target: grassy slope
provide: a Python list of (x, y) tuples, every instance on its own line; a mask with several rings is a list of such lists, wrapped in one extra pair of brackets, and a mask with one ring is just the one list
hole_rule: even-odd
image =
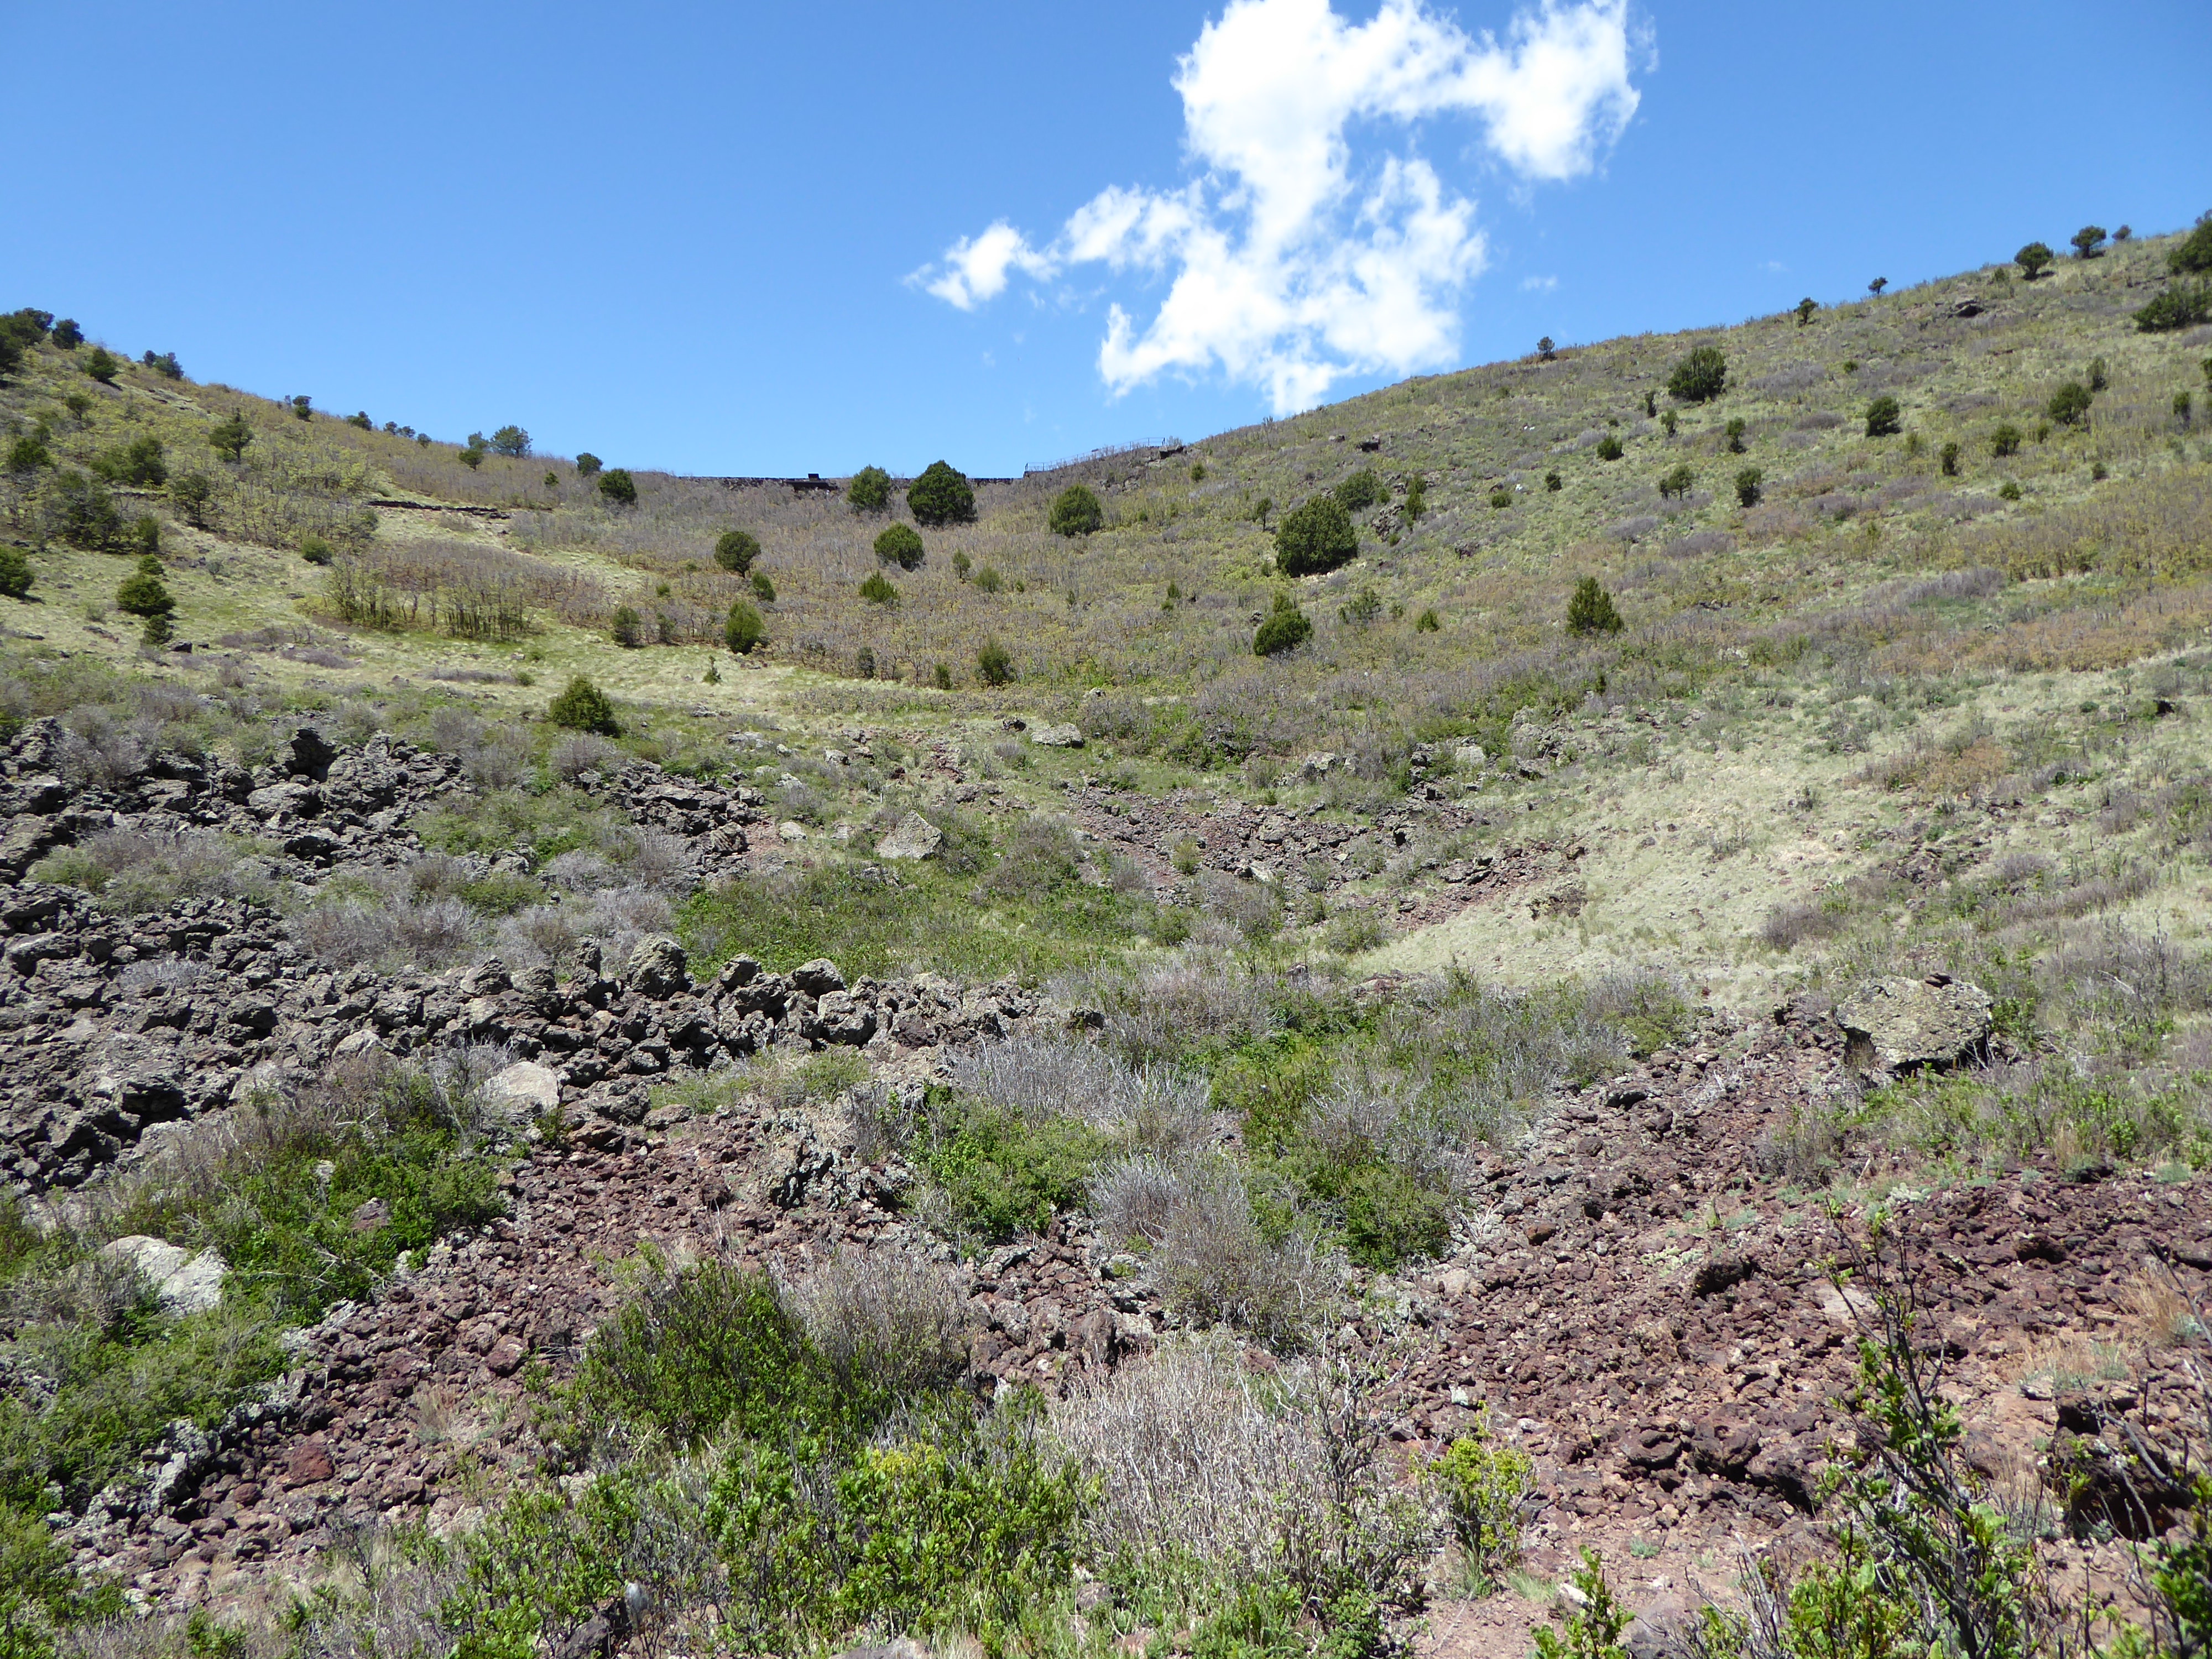
[[(458, 693), (503, 714), (532, 713), (567, 673), (586, 672), (671, 728), (890, 719), (909, 740), (951, 736), (989, 774), (979, 736), (1000, 711), (1072, 716), (1100, 685), (1145, 694), (1109, 726), (1149, 793), (1188, 784), (1255, 793), (1308, 749), (1347, 751), (1378, 781), (1414, 739), (1473, 736), (1502, 750), (1522, 705), (1561, 718), (1549, 780), (1484, 779), (1493, 837), (1582, 838), (1582, 914), (1537, 919), (1524, 904), (1486, 906), (1386, 946), (1380, 961), (1531, 977), (1632, 956), (1762, 980), (1779, 962), (1756, 938), (1763, 917), (1897, 853), (1895, 836), (1973, 789), (2011, 788), (2068, 745), (2107, 757), (2000, 823), (1988, 857), (2025, 851), (2066, 863), (2113, 850), (2089, 817), (2115, 781), (2154, 787), (2199, 764), (2193, 726), (2117, 720), (2209, 620), (2206, 444), (2171, 414), (2172, 392), (2202, 381), (2199, 338), (2137, 334), (2125, 314), (2155, 291), (2165, 245), (2138, 243), (2029, 284), (1977, 272), (1846, 307), (1674, 337), (1639, 337), (1411, 382), (1310, 415), (1228, 433), (1152, 465), (1112, 461), (981, 492), (980, 524), (927, 534), (931, 557), (887, 610), (855, 597), (878, 525), (835, 504), (641, 473), (639, 507), (611, 510), (564, 460), (490, 459), (470, 471), (456, 453), (133, 368), (101, 389), (49, 349), (0, 398), (0, 422), (45, 422), (65, 465), (147, 430), (220, 486), (207, 532), (180, 525), (156, 497), (125, 503), (161, 512), (183, 636), (200, 640), (315, 619), (321, 576), (292, 550), (312, 531), (371, 561), (400, 550), (463, 568), (476, 550), (518, 550), (598, 583), (598, 599), (504, 644), (352, 629), (343, 670), (261, 653), (259, 669), (298, 694), (380, 698), (441, 668), (532, 677)], [(1249, 654), (1249, 623), (1281, 586), (1255, 505), (1285, 507), (1370, 464), (1393, 486), (1350, 568), (1292, 585), (1317, 634), (1293, 659), (1260, 664)], [(84, 617), (123, 573), (117, 558), (53, 545), (38, 550), (40, 603), (6, 619), (51, 647), (131, 659), (130, 632)], [(738, 522), (759, 534), (775, 586), (769, 652), (701, 684), (714, 619), (743, 585), (711, 565), (713, 538)], [(1966, 790), (1885, 789), (1857, 780), (1870, 756), (1950, 736), (1975, 749)], [(1643, 410), (1686, 349), (1710, 341), (1729, 354), (1731, 389), (1714, 404), (1683, 408), (1672, 437)], [(1620, 639), (1584, 645), (1563, 632), (1565, 593), (1585, 574), (1607, 583), (1630, 624)], [(2048, 393), (2100, 356), (2110, 375), (2088, 429), (2033, 436)], [(1109, 528), (1075, 544), (1042, 532), (1050, 494), (1079, 475), (1105, 494)], [(592, 623), (617, 602), (669, 615), (685, 646), (622, 651)], [(505, 520), (382, 508), (374, 537), (347, 538), (372, 497), (501, 506)], [(990, 635), (1014, 648), (1021, 680), (999, 693), (974, 685), (973, 647)], [(237, 410), (258, 431), (242, 465), (224, 467), (204, 448), (206, 426)], [(1009, 776), (1017, 802), (1103, 760), (1098, 749)], [(1865, 403), (1884, 392), (1902, 402), (1908, 439), (1863, 436)], [(1743, 510), (1728, 482), (1746, 464), (1764, 470), (1765, 501)], [(1659, 498), (1658, 475), (1686, 461), (1698, 481), (1687, 502)], [(2020, 579), (1926, 592), (1928, 579), (1976, 568)], [(2007, 420), (2031, 434), (2018, 456), (1992, 457), (1989, 435)], [(1428, 516), (1401, 526), (1404, 483), (1426, 479)], [(1004, 574), (998, 593), (955, 574), (954, 553)], [(1387, 607), (1371, 625), (1338, 614), (1363, 586)], [(848, 678), (864, 645), (897, 687)], [(1421, 880), (1418, 866), (1377, 877), (1379, 895)], [(1747, 454), (1724, 453), (1729, 418), (1747, 422)], [(15, 496), (17, 524), (35, 526), (37, 487)], [(856, 793), (831, 810), (859, 818), (881, 804)], [(1938, 451), (1961, 444), (1960, 477), (1941, 476)], [(948, 697), (927, 684), (942, 662), (962, 690)], [(1610, 431), (1627, 453), (1607, 465), (1594, 447)], [(60, 406), (68, 391), (92, 397), (83, 421)], [(1279, 784), (1285, 802), (1324, 799)]]

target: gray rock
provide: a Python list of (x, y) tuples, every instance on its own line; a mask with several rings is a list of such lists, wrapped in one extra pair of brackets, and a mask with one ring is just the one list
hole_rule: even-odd
[(791, 972), (791, 981), (801, 991), (811, 996), (819, 997), (830, 993), (845, 991), (847, 984), (836, 963), (829, 958), (817, 958), (801, 964)]
[(228, 1269), (213, 1250), (193, 1255), (155, 1237), (133, 1235), (116, 1239), (103, 1249), (102, 1255), (129, 1264), (154, 1285), (165, 1311), (176, 1315), (196, 1313), (216, 1307), (222, 1300), (221, 1286)]
[(541, 1114), (555, 1111), (560, 1103), (560, 1082), (557, 1075), (550, 1068), (532, 1061), (518, 1061), (494, 1075), (484, 1085), (485, 1093), (494, 1100)]
[(1925, 979), (1884, 978), (1870, 981), (1834, 1009), (1834, 1018), (1847, 1039), (1846, 1060), (1857, 1066), (1899, 1075), (1923, 1069), (1944, 1070), (1971, 1062), (1982, 1054), (1993, 1028), (1990, 997), (1979, 986), (1932, 975)]
[(660, 998), (688, 990), (690, 983), (684, 951), (673, 939), (663, 937), (647, 939), (637, 946), (629, 960), (627, 977), (632, 988), (648, 996)]
[(1079, 726), (1072, 723), (1042, 726), (1031, 734), (1031, 742), (1042, 746), (1070, 749), (1079, 749), (1085, 746), (1085, 738)]
[(944, 833), (916, 812), (910, 812), (876, 844), (878, 857), (890, 860), (922, 860), (935, 855), (942, 848)]

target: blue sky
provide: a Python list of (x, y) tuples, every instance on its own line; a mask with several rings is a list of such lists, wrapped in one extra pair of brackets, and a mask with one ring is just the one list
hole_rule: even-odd
[(1540, 15), (1498, 5), (1127, 0), (1113, 8), (1035, 4), (590, 7), (15, 5), (0, 142), (15, 159), (0, 240), (0, 305), (54, 308), (120, 349), (176, 350), (191, 374), (452, 436), (519, 421), (545, 450), (698, 473), (912, 471), (938, 456), (988, 475), (1122, 439), (1204, 434), (1429, 370), (1517, 355), (1546, 332), (1564, 342), (1720, 322), (1974, 265), (2092, 222), (2172, 230), (2212, 204), (2212, 11), (2199, 0), (2130, 4), (1562, 4)]

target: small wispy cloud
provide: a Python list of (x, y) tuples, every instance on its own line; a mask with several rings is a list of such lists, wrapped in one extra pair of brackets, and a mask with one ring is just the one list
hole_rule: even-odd
[(1523, 278), (1520, 285), (1521, 289), (1525, 292), (1552, 292), (1559, 287), (1559, 279), (1556, 275), (1532, 276)]
[(1117, 394), (1167, 373), (1220, 373), (1267, 388), (1279, 412), (1311, 405), (1340, 378), (1386, 369), (1402, 373), (1448, 362), (1457, 348), (1461, 295), (1486, 262), (1474, 201), (1449, 189), (1425, 158), (1387, 149), (1357, 158), (1346, 131), (1458, 115), (1480, 121), (1487, 153), (1525, 180), (1560, 181), (1588, 173), (1633, 116), (1639, 96), (1629, 80), (1632, 36), (1624, 0), (1549, 1), (1515, 16), (1504, 38), (1470, 35), (1414, 0), (1386, 0), (1372, 20), (1349, 23), (1324, 0), (1234, 0), (1181, 60), (1175, 78), (1197, 176), (1176, 191), (1109, 186), (1073, 212), (1050, 241), (1038, 246), (1004, 220), (957, 242), (910, 280), (955, 307), (971, 311), (1003, 294), (1016, 273), (1041, 283), (1082, 264), (1167, 279), (1169, 290), (1146, 320), (1111, 305), (1097, 364)]

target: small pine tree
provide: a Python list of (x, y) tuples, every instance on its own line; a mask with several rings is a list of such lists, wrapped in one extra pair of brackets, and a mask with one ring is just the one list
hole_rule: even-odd
[(1866, 435), (1871, 438), (1894, 434), (1901, 429), (1901, 405), (1894, 396), (1883, 395), (1874, 398), (1868, 406), (1865, 417)]
[(896, 607), (899, 599), (898, 590), (886, 578), (880, 569), (870, 574), (859, 586), (859, 595), (870, 603), (888, 607)]
[(714, 551), (714, 562), (723, 569), (739, 575), (746, 574), (763, 550), (758, 540), (747, 531), (734, 528), (722, 533), (717, 541)]
[(908, 505), (917, 524), (934, 527), (952, 524), (974, 522), (976, 516), (973, 489), (966, 477), (941, 459), (932, 463), (915, 481), (907, 492)]
[(1991, 446), (1993, 456), (2000, 459), (2013, 456), (2018, 453), (2023, 441), (2023, 434), (2019, 428), (2009, 422), (2001, 422), (1991, 434)]
[(169, 644), (174, 638), (174, 627), (167, 615), (158, 614), (145, 617), (141, 631), (141, 641), (144, 646), (157, 647)]
[(1670, 439), (1676, 434), (1679, 423), (1679, 415), (1675, 410), (1669, 408), (1659, 415), (1660, 422), (1665, 433)]
[(891, 481), (889, 474), (882, 468), (871, 465), (865, 466), (854, 475), (848, 484), (846, 498), (855, 511), (873, 514), (888, 510), (890, 500)]
[(1662, 500), (1673, 497), (1686, 497), (1693, 489), (1695, 479), (1694, 470), (1685, 462), (1662, 475), (1658, 481), (1658, 490)]
[(2014, 257), (2014, 262), (2021, 265), (2024, 276), (2032, 283), (2054, 263), (2055, 256), (2048, 246), (2039, 241), (2033, 241), (2020, 248)]
[(149, 555), (141, 557), (134, 573), (119, 583), (115, 598), (115, 607), (129, 614), (143, 617), (165, 616), (174, 610), (176, 602), (161, 580), (162, 568), (158, 559)]
[(2172, 399), (2172, 407), (2178, 423), (2186, 430), (2191, 424), (2193, 411), (2193, 395), (2187, 388), (2176, 392)]
[(1656, 393), (1648, 390), (1644, 394), (1644, 407), (1647, 418), (1656, 416)]
[[(1015, 678), (1012, 659), (1005, 647), (994, 638), (988, 638), (977, 650), (978, 675), (985, 684), (997, 688), (1008, 684)], [(949, 689), (949, 673), (940, 666), (939, 684)]]
[(24, 552), (14, 546), (0, 545), (0, 596), (20, 600), (30, 592), (34, 578), (33, 569)]
[(363, 431), (374, 431), (374, 424), (365, 410), (361, 410), (345, 418), (345, 423)]
[(169, 493), (173, 500), (184, 508), (195, 527), (203, 526), (204, 510), (213, 494), (212, 485), (205, 476), (197, 471), (189, 471), (175, 477), (169, 483)]
[(1746, 421), (1741, 417), (1731, 417), (1726, 424), (1725, 431), (1728, 452), (1733, 453), (1743, 453), (1747, 450), (1744, 440), (1747, 428)]
[(638, 499), (638, 493), (634, 478), (627, 468), (607, 468), (599, 475), (598, 488), (601, 496), (612, 504), (624, 507), (634, 506)]
[(589, 478), (598, 476), (602, 471), (603, 464), (599, 458), (587, 451), (578, 454), (574, 461), (575, 471), (580, 477)]
[(234, 412), (227, 420), (216, 423), (210, 431), (208, 440), (210, 447), (222, 459), (234, 463), (240, 461), (245, 450), (253, 441), (254, 434), (240, 412)]
[(2051, 396), (2046, 407), (2046, 413), (2051, 419), (2063, 425), (2075, 427), (2086, 424), (2094, 398), (2089, 389), (2079, 382), (2069, 381), (2062, 385)]
[(950, 691), (953, 687), (951, 670), (947, 664), (940, 661), (934, 664), (933, 669), (933, 683), (940, 690)]
[(1262, 621), (1255, 634), (1253, 649), (1255, 655), (1268, 657), (1289, 652), (1310, 639), (1313, 631), (1311, 622), (1287, 593), (1278, 593), (1270, 613)]
[(911, 571), (921, 568), (926, 560), (926, 549), (922, 538), (911, 526), (895, 522), (885, 528), (875, 539), (873, 550), (880, 563), (896, 566), (903, 570)]
[(1869, 295), (1878, 299), (1887, 285), (1887, 279), (1883, 276), (1877, 276), (1868, 283)]
[(855, 676), (866, 680), (875, 678), (877, 672), (877, 663), (872, 647), (863, 646), (857, 650), (855, 656)]
[(320, 567), (326, 567), (333, 562), (334, 550), (331, 544), (322, 537), (311, 533), (303, 538), (301, 545), (301, 556), (307, 562)]
[(1440, 631), (1441, 623), (1438, 614), (1434, 608), (1425, 608), (1417, 617), (1414, 626), (1416, 633), (1436, 633)]
[(95, 347), (86, 361), (84, 367), (85, 373), (97, 382), (105, 385), (112, 385), (123, 363), (103, 347)]
[(635, 648), (641, 644), (642, 635), (642, 620), (638, 611), (632, 606), (625, 605), (617, 607), (612, 615), (610, 624), (610, 635), (614, 642), (624, 648)]
[(1357, 513), (1382, 501), (1387, 493), (1378, 474), (1371, 467), (1360, 469), (1335, 487), (1331, 493), (1347, 513)]
[(1763, 494), (1763, 471), (1759, 468), (1752, 466), (1741, 469), (1735, 475), (1734, 487), (1740, 506), (1747, 509), (1759, 504)]
[(1048, 515), (1048, 527), (1053, 532), (1065, 538), (1093, 534), (1103, 526), (1103, 510), (1096, 493), (1082, 483), (1068, 485), (1052, 502)]
[(968, 580), (972, 568), (972, 561), (964, 551), (956, 550), (951, 561), (952, 568), (957, 579), (964, 581)]
[(2148, 332), (2172, 331), (2212, 320), (2212, 283), (2201, 282), (2194, 283), (2181, 283), (2172, 285), (2132, 314), (2139, 331)]
[(2168, 253), (2168, 268), (2176, 274), (2212, 272), (2212, 216), (2209, 216), (2198, 222), (2191, 234)]
[(1808, 295), (1800, 300), (1794, 310), (1799, 327), (1807, 326), (1818, 308), (1816, 301)]
[(611, 737), (619, 736), (621, 730), (610, 699), (586, 677), (578, 676), (571, 678), (566, 688), (548, 704), (547, 717), (553, 724), (564, 728)]
[(2107, 389), (2109, 382), (2109, 370), (2107, 362), (2101, 355), (2092, 359), (2087, 367), (2086, 378), (2088, 389), (2092, 393), (2101, 392)]
[(1671, 373), (1666, 390), (1679, 402), (1704, 403), (1721, 397), (1727, 387), (1727, 362), (1725, 355), (1716, 346), (1709, 344), (1694, 348)]
[(73, 319), (64, 318), (53, 325), (52, 341), (59, 349), (65, 351), (74, 351), (83, 341), (85, 337), (79, 324)]
[(750, 585), (755, 595), (763, 602), (773, 603), (776, 597), (776, 592), (771, 580), (764, 571), (756, 569), (750, 575)]
[(518, 425), (509, 424), (496, 429), (489, 439), (489, 447), (494, 453), (511, 458), (526, 457), (531, 452), (531, 437), (527, 431)]
[(1626, 451), (1616, 435), (1609, 432), (1601, 436), (1595, 452), (1601, 461), (1610, 462), (1621, 459)]
[(1626, 626), (1609, 592), (1593, 577), (1584, 577), (1574, 591), (1567, 610), (1567, 625), (1570, 632), (1583, 635), (1618, 633)]
[(2094, 225), (2085, 225), (2069, 239), (2078, 259), (2087, 259), (2097, 257), (2101, 253), (2107, 234), (2103, 228)]
[(1490, 507), (1494, 510), (1501, 510), (1511, 507), (1513, 497), (1510, 489), (1501, 487), (1492, 491), (1488, 498)]
[(765, 624), (758, 611), (750, 603), (741, 599), (733, 602), (728, 612), (725, 627), (725, 641), (732, 653), (740, 656), (750, 655), (765, 640)]
[(1315, 497), (1285, 516), (1276, 535), (1278, 566), (1285, 575), (1295, 577), (1334, 570), (1358, 556), (1357, 534), (1345, 504), (1332, 493)]
[(485, 451), (479, 444), (471, 443), (457, 452), (456, 459), (465, 466), (472, 471), (479, 470), (483, 464)]
[(52, 456), (45, 444), (35, 434), (26, 434), (15, 439), (9, 448), (6, 464), (7, 471), (19, 479), (24, 478), (41, 469), (52, 465)]
[(1562, 475), (1556, 471), (1547, 471), (1544, 479), (1544, 487), (1547, 492), (1558, 492), (1563, 490), (1564, 483)]
[(1961, 447), (1956, 441), (1948, 441), (1942, 445), (1939, 453), (1941, 470), (1944, 477), (1958, 477)]
[(1426, 508), (1425, 495), (1425, 480), (1424, 475), (1416, 472), (1408, 482), (1404, 503), (1404, 515), (1408, 522), (1417, 521), (1425, 515)]
[(149, 349), (145, 352), (142, 360), (145, 366), (153, 369), (164, 379), (180, 381), (184, 377), (179, 362), (173, 352), (157, 354)]

